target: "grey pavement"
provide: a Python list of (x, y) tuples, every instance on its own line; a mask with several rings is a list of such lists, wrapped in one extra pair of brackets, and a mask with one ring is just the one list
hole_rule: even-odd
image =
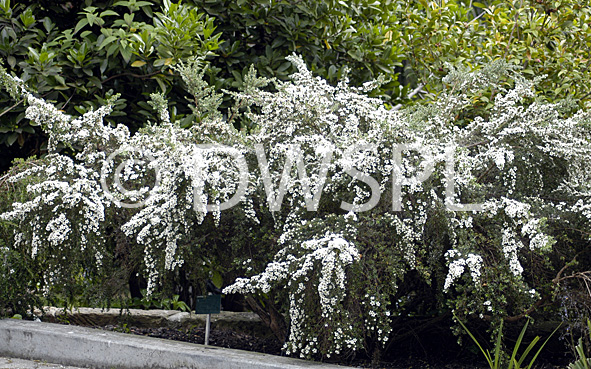
[[(252, 352), (215, 347), (100, 330), (76, 326), (8, 319), (0, 320), (0, 357), (16, 358), (81, 367), (100, 369), (120, 368), (125, 369), (170, 369), (174, 368), (193, 369), (251, 369), (255, 368), (274, 369), (342, 369), (346, 367)], [(36, 366), (22, 368), (61, 368), (57, 366)], [(50, 365), (35, 361), (33, 365)]]
[(0, 357), (0, 369), (84, 369), (82, 368), (48, 363), (38, 360), (28, 360), (12, 358)]

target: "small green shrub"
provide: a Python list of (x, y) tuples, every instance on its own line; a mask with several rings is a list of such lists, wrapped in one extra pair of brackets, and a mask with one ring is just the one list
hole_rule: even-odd
[[(522, 329), (519, 336), (516, 341), (510, 358), (506, 359), (503, 352), (503, 321), (501, 320), (494, 348), (494, 358), (488, 350), (485, 350), (476, 338), (470, 331), (463, 322), (456, 318), (457, 321), (478, 347), (486, 359), (491, 369), (497, 369), (501, 368), (503, 362), (508, 361), (505, 366), (509, 369), (520, 369), (525, 360), (528, 356), (530, 352), (534, 349), (540, 338), (539, 336), (536, 336), (522, 353), (518, 360), (517, 355), (521, 346), (525, 333), (530, 322), (529, 317)], [(531, 369), (540, 353), (543, 349), (548, 341), (560, 327), (557, 327), (538, 349), (528, 364), (525, 368)]]

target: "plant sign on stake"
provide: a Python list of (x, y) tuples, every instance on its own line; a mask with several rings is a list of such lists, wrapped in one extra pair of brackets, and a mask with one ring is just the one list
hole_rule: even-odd
[(195, 310), (196, 314), (206, 314), (206, 322), (205, 337), (204, 344), (208, 345), (209, 341), (211, 314), (219, 314), (221, 309), (221, 295), (217, 294), (209, 294), (204, 296), (198, 296), (196, 299), (196, 306)]

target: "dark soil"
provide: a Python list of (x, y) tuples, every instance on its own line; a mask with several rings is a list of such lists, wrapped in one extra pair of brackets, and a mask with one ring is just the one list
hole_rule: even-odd
[[(250, 335), (229, 330), (211, 330), (209, 337), (209, 345), (228, 348), (258, 352), (275, 355), (281, 355), (281, 345), (278, 341), (271, 337), (265, 338), (258, 338)], [(187, 331), (165, 328), (137, 328), (133, 327), (129, 328), (125, 327), (109, 325), (101, 328), (102, 329), (121, 332), (180, 341), (199, 344), (204, 344), (205, 336), (205, 328), (193, 328)]]
[[(481, 361), (477, 355), (471, 354), (453, 358), (448, 356), (438, 356), (427, 359), (419, 356), (415, 357), (407, 354), (394, 358), (389, 358), (387, 362), (382, 362), (373, 364), (367, 360), (330, 360), (331, 363), (354, 366), (362, 368), (407, 369), (413, 368), (438, 369), (487, 369), (486, 362)], [(275, 355), (282, 355), (281, 344), (272, 337), (262, 338), (229, 330), (216, 329), (210, 330), (209, 344), (214, 346), (265, 353)], [(185, 331), (167, 328), (141, 328), (109, 325), (101, 328), (107, 330), (193, 343), (203, 344), (205, 335), (204, 328), (193, 328)], [(563, 368), (563, 365), (557, 366), (539, 359), (535, 368), (542, 369), (552, 369)]]
[[(282, 345), (273, 337), (261, 338), (250, 335), (229, 330), (214, 330), (210, 330), (209, 344), (215, 346), (243, 350), (259, 352), (274, 355), (282, 355), (281, 349)], [(469, 362), (441, 363), (433, 363), (419, 358), (406, 357), (393, 360), (392, 362), (383, 362), (372, 366), (370, 362), (361, 360), (356, 360), (349, 362), (338, 361), (334, 360), (329, 362), (337, 364), (357, 366), (363, 368), (378, 368), (399, 369), (406, 368), (469, 369), (480, 369), (485, 367), (480, 366), (476, 366)], [(168, 339), (199, 344), (204, 344), (205, 332), (204, 328), (195, 328), (185, 331), (167, 328), (147, 328), (125, 327), (109, 325), (101, 328), (106, 330), (141, 335), (158, 338)]]

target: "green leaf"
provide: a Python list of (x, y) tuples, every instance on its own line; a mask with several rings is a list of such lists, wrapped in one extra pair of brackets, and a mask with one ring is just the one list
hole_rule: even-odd
[(151, 6), (145, 6), (141, 8), (148, 17), (151, 18), (153, 17), (153, 12)]
[[(508, 369), (512, 369), (514, 365), (514, 364), (518, 364), (517, 369), (519, 365), (516, 360), (516, 358), (517, 352), (520, 346), (523, 339), (523, 337), (527, 329), (527, 327), (530, 321), (529, 322), (529, 318), (526, 323), (522, 329), (518, 338), (515, 344), (510, 361)], [(530, 346), (532, 346), (533, 347), (531, 343)]]
[(16, 58), (13, 56), (11, 55), (7, 57), (7, 61), (11, 68), (14, 68), (16, 64)]
[(111, 43), (117, 40), (117, 37), (113, 36), (109, 36), (105, 38), (98, 49), (99, 50), (100, 50)]
[(156, 67), (159, 67), (165, 65), (170, 65), (173, 63), (173, 59), (171, 58), (160, 58), (155, 61), (153, 65)]
[(92, 26), (96, 23), (98, 25), (102, 25), (101, 22), (102, 20), (96, 15), (91, 13), (87, 13), (86, 16), (87, 21), (88, 19), (88, 23), (91, 27)]
[(160, 58), (161, 59), (157, 59), (153, 64), (154, 67), (160, 67), (164, 65), (165, 65), (166, 59)]
[(65, 81), (63, 77), (59, 75), (54, 75), (55, 80), (60, 84), (63, 86), (65, 86)]
[(117, 43), (114, 43), (110, 45), (107, 50), (107, 57), (108, 57), (116, 52), (120, 47), (121, 46)]
[(43, 63), (48, 60), (49, 56), (49, 54), (45, 51), (44, 51), (39, 54), (39, 62), (42, 63)]
[(39, 55), (36, 50), (30, 47), (28, 47), (28, 49), (30, 53), (36, 61), (39, 61)]
[(538, 350), (530, 362), (530, 363), (527, 368), (530, 369), (532, 368), (535, 361), (542, 350), (550, 339), (556, 332), (560, 327), (561, 325), (560, 323), (557, 328), (553, 331), (539, 348)]
[(109, 62), (109, 59), (108, 58), (104, 58), (100, 65), (100, 71), (103, 75), (106, 70)]
[(242, 76), (240, 72), (236, 70), (232, 70), (232, 75), (233, 75), (235, 80), (240, 84), (244, 83), (243, 82)]
[(120, 15), (116, 12), (112, 10), (107, 10), (103, 11), (100, 15), (100, 17), (108, 16), (111, 15), (115, 16), (119, 16)]
[(223, 280), (222, 276), (219, 271), (215, 271), (212, 273), (212, 277), (211, 279), (213, 284), (218, 288), (222, 288), (223, 284)]
[(162, 92), (165, 93), (166, 93), (167, 89), (165, 82), (160, 78), (157, 77), (156, 80), (160, 87)]
[(132, 13), (127, 13), (125, 14), (124, 15), (124, 19), (127, 24), (130, 25), (132, 24), (134, 18), (134, 14)]
[(18, 134), (17, 133), (13, 133), (9, 135), (8, 135), (6, 139), (7, 145), (10, 146), (14, 144), (18, 138)]
[(132, 52), (130, 48), (125, 47), (125, 48), (120, 49), (121, 55), (125, 62), (125, 63), (129, 63), (130, 60), (132, 55)]
[(492, 369), (496, 368), (492, 361), (490, 354), (486, 349), (486, 352), (472, 333), (471, 333), (461, 320), (458, 319), (454, 313), (454, 317), (463, 328), (468, 334), (476, 344), (485, 357), (491, 369)]
[(147, 64), (145, 61), (139, 60), (134, 61), (131, 65), (133, 67), (141, 67)]
[(25, 28), (29, 28), (34, 22), (35, 24), (35, 18), (32, 12), (31, 8), (27, 8), (25, 12), (24, 12), (20, 15), (20, 19), (23, 24)]
[(500, 355), (501, 343), (503, 332), (502, 334), (503, 326), (503, 320), (501, 320), (501, 321), (498, 334), (496, 343), (495, 348), (494, 368), (497, 369), (499, 368), (500, 360)]
[(86, 18), (82, 18), (77, 24), (72, 35), (76, 34), (78, 31), (87, 25), (88, 25), (88, 19)]
[(280, 73), (284, 72), (285, 71), (292, 66), (291, 62), (287, 61), (283, 63), (277, 68), (277, 72)]

